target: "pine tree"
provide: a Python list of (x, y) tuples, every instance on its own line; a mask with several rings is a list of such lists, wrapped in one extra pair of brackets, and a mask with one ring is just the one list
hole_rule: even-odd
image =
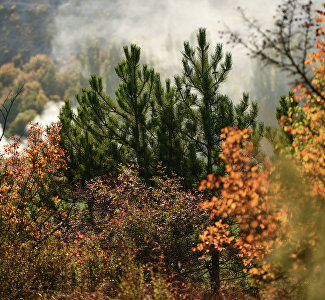
[[(149, 69), (146, 65), (140, 66), (140, 48), (135, 45), (124, 47), (124, 59), (116, 66), (115, 70), (120, 82), (119, 86), (115, 93), (115, 99), (104, 92), (102, 78), (93, 74), (89, 80), (90, 88), (84, 88), (77, 99), (79, 105), (74, 124), (82, 129), (82, 134), (87, 132), (92, 136), (83, 137), (83, 143), (97, 144), (91, 151), (99, 149), (105, 145), (102, 157), (118, 162), (129, 163), (140, 168), (140, 175), (147, 179), (154, 174), (157, 166), (160, 162), (166, 167), (169, 174), (173, 172), (184, 178), (185, 187), (192, 187), (207, 173), (223, 173), (223, 165), (218, 159), (220, 136), (221, 129), (227, 126), (254, 127), (257, 113), (257, 105), (253, 104), (249, 111), (248, 95), (244, 94), (242, 101), (235, 107), (228, 97), (218, 92), (219, 86), (225, 79), (231, 68), (231, 56), (227, 53), (225, 61), (221, 63), (223, 57), (222, 46), (218, 45), (214, 53), (210, 56), (205, 30), (201, 29), (198, 35), (198, 45), (197, 50), (193, 50), (187, 41), (184, 45), (185, 49), (183, 62), (184, 70), (183, 77), (175, 77), (176, 87), (172, 86), (168, 79), (163, 89), (159, 76), (153, 69)], [(71, 114), (68, 109), (66, 115), (68, 119)], [(80, 133), (75, 128), (76, 136)], [(69, 135), (74, 131), (69, 129)], [(95, 153), (92, 158), (96, 157)]]
[(155, 162), (158, 166), (161, 162), (168, 175), (177, 174), (183, 178), (185, 187), (192, 187), (193, 183), (198, 182), (199, 178), (196, 176), (202, 172), (202, 162), (197, 158), (195, 148), (191, 141), (184, 141), (182, 137), (182, 124), (184, 123), (185, 117), (182, 111), (182, 106), (177, 97), (176, 88), (171, 85), (171, 81), (167, 78), (164, 89), (161, 83), (158, 75), (155, 85), (155, 96), (151, 104), (152, 108), (151, 122), (154, 127), (155, 137), (156, 135), (155, 148)]
[[(96, 151), (104, 153), (103, 160), (96, 163), (105, 165), (104, 161), (112, 160), (118, 163), (129, 163), (140, 168), (140, 174), (145, 178), (149, 178), (152, 174), (152, 156), (153, 134), (150, 129), (149, 114), (151, 100), (153, 96), (153, 90), (155, 78), (154, 69), (149, 69), (145, 64), (140, 69), (140, 48), (135, 45), (131, 45), (130, 49), (124, 46), (125, 59), (118, 64), (115, 69), (116, 73), (120, 80), (119, 86), (115, 93), (117, 99), (114, 100), (103, 91), (103, 85), (102, 78), (92, 74), (89, 83), (91, 88), (83, 88), (81, 94), (76, 96), (79, 106), (75, 124), (81, 128), (81, 132), (75, 129), (76, 134), (75, 138), (79, 139), (78, 145), (83, 140), (85, 144), (81, 148), (86, 147), (83, 151), (86, 153), (87, 143), (94, 144), (96, 149), (92, 149), (93, 154), (92, 159), (96, 158)], [(68, 124), (68, 120), (72, 118), (71, 108), (68, 108), (68, 102), (61, 112), (66, 111), (65, 115), (67, 119), (63, 125)], [(80, 138), (80, 134), (84, 135), (87, 131), (91, 136)], [(72, 131), (67, 128), (67, 136)]]
[(234, 106), (233, 102), (225, 95), (219, 92), (220, 85), (225, 81), (227, 76), (231, 69), (232, 61), (230, 53), (227, 53), (222, 63), (223, 56), (222, 45), (218, 44), (212, 54), (209, 53), (210, 46), (206, 38), (206, 29), (199, 29), (197, 36), (197, 40), (198, 44), (196, 48), (191, 47), (189, 42), (184, 42), (183, 63), (183, 76), (175, 78), (179, 98), (183, 105), (184, 112), (187, 117), (183, 131), (184, 138), (195, 143), (198, 153), (206, 159), (206, 163), (205, 172), (218, 174), (223, 171), (222, 164), (217, 157), (220, 152), (219, 142), (221, 141), (220, 135), (222, 128), (229, 126), (237, 126), (240, 128), (255, 127), (258, 110), (257, 104), (253, 102), (249, 111), (249, 99), (248, 94), (244, 93), (242, 99), (239, 104)]
[(150, 178), (152, 167), (152, 149), (154, 136), (151, 130), (149, 120), (150, 104), (154, 95), (153, 89), (156, 75), (153, 69), (148, 69), (147, 65), (143, 65), (141, 71), (139, 62), (140, 60), (140, 48), (135, 45), (131, 45), (130, 49), (124, 47), (125, 58), (115, 69), (117, 74), (121, 81), (118, 88), (115, 93), (116, 97), (117, 105), (114, 109), (120, 122), (119, 132), (115, 135), (123, 137), (125, 143), (131, 150), (131, 162), (140, 167), (140, 174), (146, 178)]
[[(194, 142), (196, 146), (197, 154), (205, 158), (205, 172), (209, 174), (213, 173), (219, 175), (225, 174), (224, 166), (218, 155), (221, 151), (219, 144), (222, 140), (221, 135), (221, 130), (226, 127), (231, 126), (237, 126), (241, 129), (250, 127), (255, 128), (258, 109), (257, 104), (253, 102), (249, 110), (249, 96), (245, 92), (238, 105), (234, 105), (227, 95), (221, 94), (219, 90), (220, 85), (225, 81), (227, 76), (231, 69), (232, 61), (230, 53), (227, 53), (223, 61), (223, 57), (222, 45), (218, 44), (212, 54), (210, 54), (210, 46), (207, 41), (205, 29), (199, 29), (197, 36), (197, 48), (192, 48), (189, 42), (184, 42), (183, 63), (183, 76), (175, 78), (179, 98), (183, 105), (184, 113), (187, 117), (185, 124), (182, 131), (185, 140)], [(214, 294), (219, 294), (220, 290), (220, 253), (216, 248), (210, 247), (211, 258), (209, 271), (211, 279), (211, 289)]]
[(93, 131), (89, 130), (87, 126), (83, 125), (79, 115), (76, 117), (72, 110), (71, 104), (69, 100), (65, 100), (65, 104), (62, 108), (60, 114), (60, 120), (62, 124), (60, 145), (66, 150), (69, 158), (69, 168), (66, 173), (70, 183), (74, 184), (79, 182), (83, 183), (97, 176), (102, 175), (108, 172), (113, 172), (117, 167), (118, 161), (123, 161), (122, 152), (119, 151), (117, 144), (109, 139), (102, 139), (100, 144), (93, 134)]

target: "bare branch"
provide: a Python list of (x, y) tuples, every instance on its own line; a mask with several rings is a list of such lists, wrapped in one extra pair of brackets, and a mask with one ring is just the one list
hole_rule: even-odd
[(322, 91), (318, 90), (312, 83), (314, 76), (311, 68), (305, 64), (307, 53), (313, 49), (315, 36), (313, 19), (312, 0), (304, 3), (298, 0), (285, 0), (278, 6), (275, 18), (274, 28), (270, 29), (263, 29), (257, 21), (246, 16), (244, 10), (239, 8), (243, 21), (245, 25), (247, 34), (236, 32), (226, 26), (224, 31), (220, 31), (221, 36), (225, 36), (228, 43), (235, 45), (240, 45), (246, 49), (251, 57), (260, 59), (266, 65), (274, 65), (279, 69), (286, 72), (293, 77), (293, 84), (302, 83), (312, 90), (313, 93), (325, 100)]
[(3, 119), (1, 123), (3, 124), (2, 132), (0, 138), (0, 143), (5, 133), (6, 128), (8, 121), (9, 114), (12, 108), (14, 103), (23, 90), (23, 85), (20, 85), (17, 89), (14, 95), (12, 97), (12, 92), (10, 92), (4, 101), (0, 109), (2, 119)]

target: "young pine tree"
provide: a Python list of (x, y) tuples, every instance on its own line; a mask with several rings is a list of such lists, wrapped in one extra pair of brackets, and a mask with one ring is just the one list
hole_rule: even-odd
[(219, 143), (222, 139), (220, 137), (222, 128), (229, 126), (237, 126), (240, 128), (255, 127), (258, 110), (257, 104), (253, 102), (249, 110), (249, 99), (248, 94), (244, 93), (242, 99), (238, 105), (234, 105), (227, 95), (221, 94), (219, 90), (220, 85), (225, 81), (227, 76), (231, 69), (232, 61), (230, 53), (227, 53), (223, 61), (223, 56), (222, 45), (218, 44), (212, 54), (210, 52), (210, 46), (207, 41), (205, 29), (199, 29), (197, 36), (197, 47), (193, 48), (188, 41), (184, 43), (183, 62), (183, 76), (175, 78), (179, 98), (183, 105), (184, 112), (187, 117), (185, 124), (182, 131), (184, 138), (195, 143), (198, 153), (205, 158), (206, 162), (205, 168), (205, 172), (219, 174), (223, 172), (222, 162), (217, 158), (220, 151)]
[(197, 158), (195, 148), (191, 141), (185, 141), (182, 137), (182, 128), (185, 118), (184, 114), (182, 112), (182, 106), (177, 97), (176, 87), (172, 86), (170, 80), (166, 80), (165, 89), (162, 85), (158, 76), (155, 85), (155, 96), (152, 102), (151, 107), (152, 111), (151, 120), (154, 130), (156, 138), (155, 145), (155, 160), (157, 165), (162, 164), (166, 169), (166, 171), (169, 175), (176, 174), (184, 178), (184, 183), (185, 187), (192, 187), (193, 183), (198, 182), (197, 174), (202, 173), (202, 162)]
[[(207, 40), (205, 29), (199, 29), (197, 36), (197, 47), (193, 48), (188, 41), (184, 43), (183, 62), (183, 76), (175, 78), (179, 98), (183, 106), (183, 112), (187, 117), (182, 132), (185, 140), (195, 143), (197, 153), (205, 159), (205, 173), (209, 174), (213, 173), (219, 175), (225, 175), (224, 164), (220, 159), (219, 155), (221, 151), (219, 144), (222, 140), (221, 134), (223, 128), (237, 126), (241, 129), (250, 127), (255, 128), (258, 109), (257, 104), (253, 102), (250, 107), (248, 94), (244, 93), (240, 102), (235, 106), (228, 96), (220, 93), (219, 88), (226, 78), (231, 69), (232, 61), (230, 53), (227, 53), (224, 59), (221, 43), (217, 45), (214, 51), (210, 54), (210, 46)], [(214, 294), (219, 294), (220, 290), (220, 266), (221, 254), (215, 247), (211, 247), (210, 252), (211, 255), (209, 271), (211, 279), (211, 289)]]
[[(102, 148), (105, 155), (100, 163), (105, 164), (105, 160), (109, 160), (121, 163), (127, 162), (140, 167), (140, 174), (145, 178), (149, 178), (152, 173), (152, 154), (153, 134), (150, 129), (150, 123), (148, 119), (150, 103), (154, 93), (153, 90), (155, 78), (155, 74), (153, 69), (148, 69), (147, 65), (140, 66), (140, 48), (135, 45), (131, 45), (130, 49), (124, 46), (125, 59), (118, 64), (115, 69), (116, 73), (120, 80), (120, 83), (116, 92), (116, 101), (104, 92), (102, 78), (93, 74), (89, 80), (90, 88), (82, 90), (81, 94), (76, 96), (78, 103), (78, 114), (75, 118), (74, 124), (80, 129), (75, 129), (79, 146), (82, 139), (79, 134), (84, 135), (87, 131), (91, 136), (87, 136), (87, 141), (83, 138), (84, 142), (81, 146), (86, 153), (87, 143), (93, 144), (96, 149), (92, 150), (92, 159), (95, 159), (96, 151)], [(64, 121), (62, 113), (61, 120), (63, 124), (63, 131), (68, 137), (73, 132), (67, 127), (73, 115), (68, 101), (65, 106), (62, 110), (68, 120)]]

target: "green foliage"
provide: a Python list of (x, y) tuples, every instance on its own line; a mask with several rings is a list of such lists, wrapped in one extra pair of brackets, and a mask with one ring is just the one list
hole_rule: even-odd
[(184, 143), (182, 135), (182, 127), (185, 117), (182, 112), (182, 108), (176, 97), (176, 88), (172, 86), (170, 80), (166, 80), (165, 89), (162, 85), (159, 78), (157, 77), (155, 88), (155, 96), (151, 104), (152, 113), (151, 118), (151, 123), (153, 127), (153, 131), (156, 136), (155, 159), (162, 164), (170, 175), (173, 173), (177, 174), (181, 176), (190, 183), (194, 181), (187, 173), (186, 163), (189, 158), (186, 155), (186, 151), (188, 151), (186, 143)]
[[(112, 167), (107, 170), (111, 172), (114, 166), (107, 161), (126, 163), (140, 167), (140, 175), (147, 180), (156, 172), (159, 165), (163, 165), (169, 174), (176, 174), (184, 178), (184, 185), (189, 188), (198, 183), (204, 172), (210, 173), (218, 169), (219, 174), (223, 172), (222, 164), (215, 159), (220, 151), (219, 146), (221, 129), (226, 126), (236, 126), (243, 128), (256, 126), (257, 104), (249, 105), (248, 94), (244, 93), (243, 98), (238, 105), (233, 105), (226, 95), (219, 94), (219, 86), (225, 79), (231, 68), (231, 55), (227, 54), (224, 62), (221, 62), (223, 57), (222, 46), (218, 45), (214, 53), (210, 55), (205, 30), (201, 29), (198, 34), (197, 54), (186, 41), (183, 63), (185, 76), (175, 78), (176, 87), (168, 79), (163, 87), (159, 75), (145, 65), (140, 66), (140, 48), (135, 45), (124, 47), (124, 59), (116, 66), (115, 70), (120, 82), (115, 94), (115, 99), (104, 91), (104, 80), (93, 73), (89, 81), (90, 88), (84, 88), (76, 98), (78, 103), (78, 113), (74, 116), (67, 101), (60, 118), (63, 124), (62, 145), (65, 149), (78, 148), (76, 155), (71, 153), (72, 166), (83, 165), (84, 158), (79, 153), (87, 153), (89, 146), (81, 142), (83, 135), (88, 132), (87, 141), (93, 145), (93, 157), (101, 157), (101, 146), (105, 144), (106, 154), (104, 165)], [(89, 39), (84, 55), (80, 59), (88, 71), (100, 72), (100, 51), (96, 42)], [(68, 141), (65, 146), (66, 135), (75, 135), (73, 146)], [(75, 177), (88, 179), (76, 171)]]
[(60, 119), (62, 126), (60, 145), (66, 150), (69, 157), (68, 161), (70, 168), (67, 170), (66, 175), (71, 183), (83, 182), (96, 176), (105, 174), (108, 170), (112, 172), (117, 168), (117, 162), (123, 160), (123, 152), (118, 149), (118, 145), (108, 139), (103, 140), (100, 144), (94, 137), (87, 128), (83, 128), (77, 125), (82, 124), (79, 115), (77, 118), (74, 114), (70, 102), (65, 99), (65, 104), (62, 108), (60, 114)]
[(249, 111), (248, 94), (244, 93), (242, 99), (238, 105), (234, 106), (232, 102), (227, 96), (220, 93), (219, 88), (226, 78), (231, 69), (232, 62), (230, 53), (227, 53), (223, 61), (223, 56), (222, 45), (218, 44), (213, 52), (210, 54), (209, 50), (210, 46), (206, 38), (206, 33), (205, 29), (200, 29), (197, 35), (197, 47), (194, 49), (189, 42), (184, 42), (183, 63), (183, 76), (175, 78), (176, 85), (179, 97), (182, 102), (184, 112), (187, 117), (182, 131), (185, 138), (195, 145), (197, 152), (205, 158), (205, 172), (209, 174), (213, 172), (220, 175), (223, 171), (222, 165), (218, 158), (220, 151), (219, 145), (221, 129), (228, 126), (237, 126), (240, 128), (255, 127), (258, 109), (256, 103), (252, 103), (251, 107)]
[(148, 69), (147, 65), (142, 65), (142, 71), (139, 64), (140, 58), (140, 48), (135, 45), (131, 45), (130, 48), (124, 47), (125, 60), (119, 63), (115, 69), (117, 74), (120, 79), (120, 83), (118, 88), (115, 93), (116, 97), (117, 106), (110, 106), (116, 112), (117, 120), (121, 122), (116, 126), (112, 136), (116, 139), (122, 138), (122, 142), (130, 148), (131, 155), (130, 161), (140, 167), (140, 171), (146, 179), (150, 174), (150, 166), (152, 154), (151, 146), (153, 145), (148, 119), (150, 104), (153, 94), (153, 90), (155, 78), (155, 74), (153, 69)]

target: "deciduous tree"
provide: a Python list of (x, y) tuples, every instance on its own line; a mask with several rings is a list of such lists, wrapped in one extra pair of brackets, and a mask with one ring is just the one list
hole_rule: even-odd
[(20, 143), (18, 138), (12, 137), (10, 143), (5, 147), (4, 151), (1, 155), (0, 193), (1, 217), (1, 237), (11, 239), (15, 242), (28, 242), (30, 241), (38, 243), (45, 239), (55, 231), (61, 229), (68, 215), (69, 207), (64, 207), (62, 200), (55, 194), (51, 188), (54, 182), (59, 185), (61, 175), (66, 166), (64, 151), (58, 147), (60, 126), (59, 124), (53, 124), (49, 127), (46, 130), (37, 124), (31, 124), (30, 127), (27, 147), (20, 150)]

